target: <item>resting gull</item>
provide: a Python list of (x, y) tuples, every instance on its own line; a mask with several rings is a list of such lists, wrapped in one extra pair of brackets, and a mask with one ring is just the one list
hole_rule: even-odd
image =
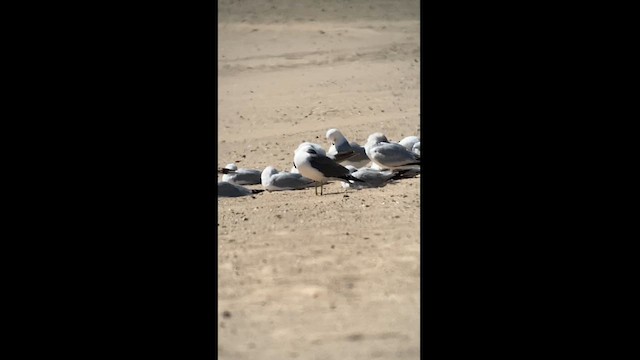
[(304, 177), (298, 173), (280, 172), (275, 168), (270, 165), (263, 170), (261, 177), (261, 182), (264, 189), (268, 191), (296, 190), (310, 187), (314, 185), (314, 180), (309, 179)]
[(420, 140), (418, 137), (414, 136), (410, 136), (406, 137), (400, 141), (399, 140), (399, 144), (405, 147), (408, 151), (412, 151), (412, 149), (415, 143), (419, 142)]
[(365, 166), (371, 161), (366, 154), (365, 149), (355, 142), (348, 142), (342, 133), (337, 129), (331, 129), (326, 132), (326, 137), (332, 144), (327, 153), (327, 157), (328, 157), (343, 165), (351, 165), (360, 168)]
[(218, 186), (217, 197), (237, 197), (250, 195), (258, 193), (265, 191), (261, 189), (249, 189), (242, 186), (224, 181), (220, 181), (222, 182), (218, 182)]
[(377, 164), (382, 169), (400, 169), (415, 168), (420, 165), (420, 156), (408, 150), (403, 146), (397, 143), (390, 143), (382, 133), (374, 133), (369, 136), (365, 148), (366, 153), (373, 163)]
[(384, 186), (393, 180), (401, 178), (401, 173), (405, 171), (395, 172), (390, 170), (386, 170), (382, 171), (364, 167), (357, 170), (354, 166), (348, 165), (346, 167), (351, 173), (351, 175), (363, 181), (362, 183), (342, 183), (342, 188), (352, 188), (356, 189), (380, 187)]
[(235, 184), (240, 185), (247, 185), (260, 184), (261, 171), (257, 170), (240, 168), (240, 169), (233, 163), (227, 165), (222, 169), (217, 172), (224, 174), (222, 177), (222, 181), (224, 181)]

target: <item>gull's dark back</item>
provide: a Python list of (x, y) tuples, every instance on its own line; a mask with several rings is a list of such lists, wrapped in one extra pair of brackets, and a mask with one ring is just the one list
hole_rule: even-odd
[(325, 156), (320, 155), (316, 154), (312, 154), (309, 159), (309, 162), (311, 166), (322, 173), (326, 177), (343, 178), (350, 173), (348, 169)]
[(327, 157), (310, 152), (311, 155), (309, 159), (309, 162), (312, 167), (319, 171), (327, 178), (335, 178), (347, 180), (351, 180), (359, 182), (363, 182), (363, 181), (352, 176), (349, 170), (345, 167), (339, 164)]

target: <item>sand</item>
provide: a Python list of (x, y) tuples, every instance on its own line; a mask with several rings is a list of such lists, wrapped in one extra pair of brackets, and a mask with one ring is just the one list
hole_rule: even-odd
[[(315, 196), (313, 188), (298, 191), (266, 192), (243, 198), (218, 198), (218, 359), (419, 359), (420, 347), (420, 177), (402, 180), (378, 189), (349, 190), (346, 194), (338, 182), (325, 186), (325, 196)], [(218, 48), (218, 167), (234, 162), (240, 167), (260, 169), (270, 165), (288, 172), (292, 166), (294, 149), (303, 141), (315, 142), (328, 149), (325, 132), (336, 127), (351, 141), (364, 145), (369, 134), (380, 131), (396, 142), (409, 135), (420, 136), (420, 66), (419, 1), (327, 1), (219, 1)], [(261, 189), (260, 184), (248, 188)]]

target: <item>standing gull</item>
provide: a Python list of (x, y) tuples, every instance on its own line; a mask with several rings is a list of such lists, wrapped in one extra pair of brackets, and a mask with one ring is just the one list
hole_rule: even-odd
[(240, 185), (247, 185), (260, 184), (261, 182), (260, 175), (261, 177), (261, 171), (251, 169), (237, 168), (236, 164), (232, 163), (227, 165), (222, 169), (217, 172), (224, 174), (222, 177), (222, 181), (224, 181), (235, 184)]
[(309, 179), (304, 177), (298, 173), (278, 172), (279, 171), (270, 165), (263, 170), (261, 177), (261, 182), (264, 189), (268, 191), (296, 190), (306, 188), (314, 185), (314, 180)]
[(296, 151), (294, 157), (294, 164), (301, 175), (315, 181), (315, 192), (317, 196), (317, 188), (319, 184), (321, 189), (320, 195), (323, 195), (323, 185), (328, 180), (333, 179), (345, 182), (354, 182), (352, 181), (362, 182), (362, 180), (355, 178), (350, 174), (349, 170), (324, 155), (317, 153), (316, 149), (309, 145), (301, 145)]
[[(326, 153), (324, 149), (319, 145), (314, 143), (308, 142), (302, 142), (294, 151), (294, 156), (301, 148), (305, 147), (309, 147), (313, 148), (316, 152), (317, 154), (321, 155), (326, 156)], [(299, 173), (299, 171), (296, 166), (295, 162), (294, 162), (290, 172), (293, 173)]]
[(403, 146), (397, 143), (390, 143), (382, 133), (374, 133), (369, 136), (365, 148), (366, 153), (373, 163), (377, 164), (382, 169), (400, 169), (415, 168), (420, 165), (420, 156), (408, 150)]
[(327, 155), (324, 149), (319, 144), (308, 142), (302, 142), (294, 152), (294, 156), (301, 148), (309, 146), (315, 150), (317, 154), (325, 156)]

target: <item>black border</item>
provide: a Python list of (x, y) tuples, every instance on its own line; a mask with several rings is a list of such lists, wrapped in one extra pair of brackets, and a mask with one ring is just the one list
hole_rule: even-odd
[[(208, 163), (210, 172), (212, 177), (209, 182), (211, 190), (209, 210), (213, 213), (211, 219), (213, 219), (214, 214), (217, 224), (218, 212), (217, 193), (217, 186), (214, 191), (213, 184), (218, 182), (218, 175), (216, 169), (213, 165), (218, 163), (217, 150), (218, 146), (217, 125), (217, 91), (218, 87), (217, 74), (218, 45), (217, 36), (217, 25), (218, 21), (217, 16), (217, 1), (212, 6), (214, 11), (212, 13), (213, 17), (211, 25), (211, 38), (210, 42), (211, 46), (210, 73), (211, 85), (213, 92), (211, 99), (214, 105), (212, 109), (216, 109), (213, 113), (216, 120), (214, 130), (207, 132), (212, 135), (211, 142), (213, 143), (210, 148), (215, 149)], [(214, 245), (209, 253), (213, 254), (213, 258), (209, 260), (210, 272), (210, 279), (216, 279), (208, 283), (214, 286), (210, 294), (209, 303), (215, 304), (215, 309), (211, 306), (208, 308), (211, 314), (209, 317), (210, 325), (210, 347), (209, 354), (210, 358), (217, 358), (218, 340), (217, 334), (218, 324), (218, 279), (217, 274), (218, 256), (217, 225), (215, 228), (215, 235), (211, 236), (215, 240)]]
[[(48, 160), (55, 171), (38, 171), (38, 198), (30, 202), (42, 218), (28, 225), (42, 231), (41, 241), (29, 240), (32, 252), (48, 251), (33, 265), (49, 285), (37, 285), (36, 305), (23, 313), (36, 313), (41, 348), (49, 354), (76, 352), (109, 356), (211, 358), (216, 352), (216, 333), (217, 255), (211, 218), (214, 214), (212, 159), (216, 159), (217, 133), (211, 121), (216, 112), (215, 48), (216, 26), (215, 2), (194, 8), (174, 3), (91, 9), (83, 8), (85, 16), (52, 13), (55, 20), (39, 29), (47, 47), (36, 41), (34, 87), (45, 94), (31, 105), (42, 112), (36, 129), (47, 129), (37, 161), (27, 161), (40, 170)], [(576, 210), (570, 191), (577, 183), (565, 180), (567, 163), (581, 153), (570, 148), (575, 123), (563, 123), (582, 104), (589, 111), (592, 105), (579, 102), (585, 81), (571, 82), (583, 76), (582, 55), (572, 58), (565, 48), (578, 35), (568, 20), (546, 15), (565, 9), (551, 8), (446, 5), (421, 4), (421, 128), (425, 146), (421, 187), (421, 288), (422, 356), (433, 357), (472, 354), (547, 354), (568, 333), (581, 333), (570, 322), (578, 318), (569, 289), (576, 270), (571, 268), (574, 244), (562, 241), (576, 232), (575, 226), (556, 231)]]

